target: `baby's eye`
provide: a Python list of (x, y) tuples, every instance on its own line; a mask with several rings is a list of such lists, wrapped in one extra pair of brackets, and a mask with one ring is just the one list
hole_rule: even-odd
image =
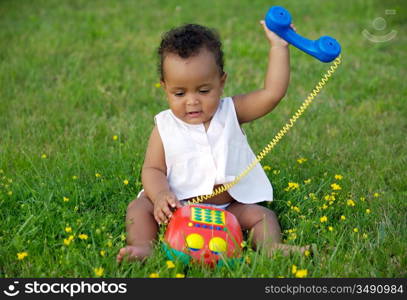
[(185, 94), (182, 92), (176, 92), (174, 95), (177, 97), (181, 97)]
[(204, 94), (209, 93), (210, 90), (200, 90), (200, 93)]

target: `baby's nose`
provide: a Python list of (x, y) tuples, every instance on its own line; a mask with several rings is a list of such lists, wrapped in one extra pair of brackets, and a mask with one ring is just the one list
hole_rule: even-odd
[(200, 102), (198, 97), (196, 96), (190, 96), (187, 100), (187, 104), (190, 105), (195, 105), (199, 103)]

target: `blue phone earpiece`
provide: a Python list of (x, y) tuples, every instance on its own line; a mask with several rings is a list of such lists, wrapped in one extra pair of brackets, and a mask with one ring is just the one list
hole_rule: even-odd
[(331, 62), (337, 57), (338, 57), (341, 51), (341, 46), (334, 38), (327, 36), (323, 36), (316, 40), (310, 40), (303, 37), (298, 34), (290, 27), (291, 21), (291, 15), (286, 9), (280, 6), (273, 6), (268, 11), (265, 17), (265, 22), (268, 29), (274, 32), (289, 43), (323, 62)]

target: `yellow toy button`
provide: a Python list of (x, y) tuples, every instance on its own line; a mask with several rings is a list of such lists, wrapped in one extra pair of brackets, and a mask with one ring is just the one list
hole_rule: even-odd
[(186, 241), (188, 248), (195, 251), (203, 248), (204, 244), (204, 240), (202, 236), (201, 235), (196, 233), (191, 233), (193, 234), (189, 234), (186, 238)]
[(219, 252), (225, 252), (227, 248), (227, 244), (225, 240), (219, 237), (214, 237), (210, 240), (209, 245), (209, 249), (214, 252), (218, 253)]

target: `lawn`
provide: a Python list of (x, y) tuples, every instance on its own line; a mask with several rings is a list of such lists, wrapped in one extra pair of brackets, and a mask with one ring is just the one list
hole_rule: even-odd
[[(177, 277), (320, 277), (407, 277), (407, 261), (407, 183), (407, 116), (406, 51), (406, 5), (401, 1), (214, 1), (116, 1), (2, 0), (0, 7), (0, 277)], [(116, 263), (116, 253), (125, 243), (125, 214), (127, 205), (142, 188), (140, 174), (147, 142), (153, 124), (153, 116), (167, 107), (163, 91), (156, 86), (158, 80), (156, 50), (163, 32), (183, 23), (198, 23), (217, 29), (222, 37), (228, 81), (225, 90), (227, 96), (262, 88), (268, 56), (268, 45), (259, 21), (271, 5), (282, 5), (290, 11), (298, 33), (313, 39), (330, 34), (341, 43), (343, 61), (324, 89), (299, 121), (264, 160), (262, 164), (274, 187), (275, 200), (268, 205), (279, 217), (286, 243), (297, 245), (314, 245), (314, 254), (285, 256), (278, 253), (271, 258), (253, 250), (249, 239), (245, 248), (242, 265), (211, 269), (195, 265), (185, 266), (180, 262), (169, 263), (161, 248), (157, 247), (152, 257), (144, 263)], [(261, 119), (243, 126), (256, 154), (269, 142), (301, 104), (329, 66), (291, 47), (291, 82), (286, 96), (274, 111)], [(377, 37), (394, 30), (398, 35), (386, 42), (372, 42), (361, 33), (365, 29)], [(384, 17), (386, 29), (378, 30), (378, 17)]]

